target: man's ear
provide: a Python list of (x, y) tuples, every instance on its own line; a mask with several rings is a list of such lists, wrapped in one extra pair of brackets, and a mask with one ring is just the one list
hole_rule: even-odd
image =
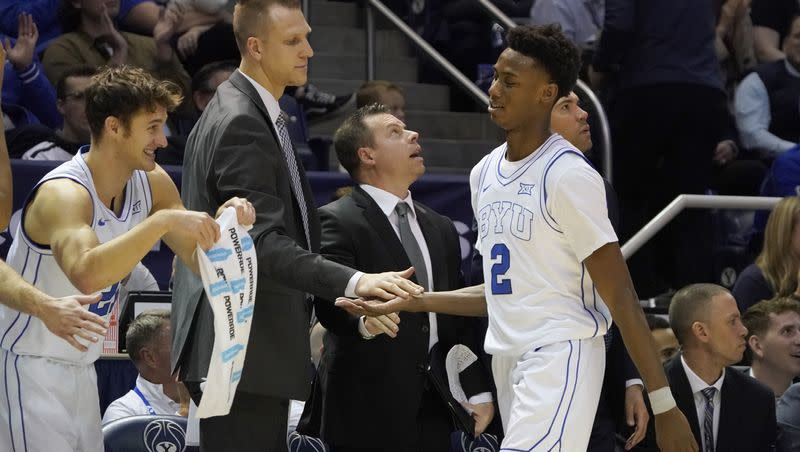
[(762, 345), (758, 336), (754, 334), (755, 335), (751, 335), (747, 342), (750, 349), (753, 354), (759, 358), (763, 360), (764, 354)]
[(710, 339), (710, 335), (705, 324), (702, 322), (696, 321), (691, 324), (691, 333), (695, 338), (697, 340), (702, 343), (707, 343)]
[(246, 44), (247, 51), (250, 56), (256, 60), (260, 62), (263, 56), (260, 39), (250, 36), (252, 37), (248, 37)]
[(118, 117), (112, 116), (107, 116), (104, 122), (104, 129), (105, 135), (111, 134), (116, 135), (122, 134), (123, 130), (122, 124)]
[(361, 165), (370, 166), (374, 165), (375, 161), (372, 148), (367, 147), (360, 147), (357, 151), (358, 158)]
[(540, 102), (550, 105), (554, 105), (559, 98), (558, 93), (558, 86), (554, 83), (550, 83), (542, 87), (540, 91)]

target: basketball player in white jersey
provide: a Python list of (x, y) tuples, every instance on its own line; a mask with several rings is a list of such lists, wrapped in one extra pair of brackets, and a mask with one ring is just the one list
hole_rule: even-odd
[[(87, 114), (92, 134), (90, 146), (81, 150), (75, 157), (47, 174), (35, 187), (25, 204), (23, 217), (8, 257), (8, 263), (28, 281), (52, 297), (75, 293), (100, 293), (100, 300), (89, 307), (89, 311), (103, 318), (107, 317), (118, 297), (119, 285), (154, 245), (161, 239), (191, 268), (198, 268), (194, 251), (197, 245), (207, 249), (219, 238), (219, 228), (208, 213), (187, 211), (182, 207), (177, 189), (167, 173), (155, 163), (155, 150), (166, 145), (163, 128), (168, 112), (176, 107), (180, 100), (178, 88), (169, 82), (158, 81), (141, 69), (115, 66), (96, 75), (87, 89)], [(0, 441), (6, 451), (99, 452), (103, 450), (96, 376), (93, 365), (102, 350), (102, 342), (97, 336), (90, 341), (78, 339), (89, 351), (81, 353), (47, 330), (39, 319), (0, 305)], [(236, 198), (225, 204), (236, 207), (241, 224), (252, 224), (255, 214), (247, 201)]]
[(568, 94), (576, 82), (580, 60), (578, 51), (556, 26), (514, 28), (508, 35), (509, 47), (501, 54), (495, 66), (495, 76), (489, 92), (491, 119), (507, 132), (507, 142), (489, 153), (473, 170), (470, 177), (473, 207), (479, 228), (476, 246), (483, 256), (485, 285), (447, 293), (428, 293), (417, 299), (391, 301), (385, 307), (341, 300), (339, 306), (369, 310), (376, 314), (391, 310), (421, 310), (466, 315), (488, 312), (489, 326), (484, 347), (493, 357), (492, 365), (505, 434), (501, 451), (586, 451), (599, 398), (605, 363), (604, 335), (613, 316), (650, 393), (655, 419), (658, 443), (662, 451), (697, 451), (697, 446), (685, 418), (675, 405), (607, 213), (603, 180), (574, 146), (550, 130), (550, 114), (557, 99)]
[[(97, 302), (100, 297), (90, 296), (72, 296), (56, 299), (42, 292), (23, 279), (10, 267), (0, 260), (0, 302), (15, 310), (38, 317), (52, 333), (69, 342), (72, 346), (81, 351), (87, 351), (86, 347), (75, 340), (73, 336), (77, 335), (87, 340), (91, 339), (93, 333), (102, 337), (106, 334), (106, 325), (102, 318), (86, 310), (81, 306)], [(13, 184), (9, 158), (5, 138), (5, 123), (0, 121), (0, 230), (4, 230), (8, 225), (12, 210), (12, 190)], [(0, 63), (5, 61), (5, 49), (0, 44)], [(0, 64), (0, 86), (2, 86), (5, 65)]]

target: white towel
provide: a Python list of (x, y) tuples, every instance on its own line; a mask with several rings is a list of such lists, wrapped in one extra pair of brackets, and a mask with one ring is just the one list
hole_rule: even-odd
[(217, 220), (221, 231), (221, 238), (210, 250), (204, 252), (198, 247), (197, 255), (202, 279), (207, 297), (213, 311), (215, 338), (210, 365), (201, 401), (197, 411), (197, 418), (204, 418), (225, 415), (229, 413), (241, 375), (249, 337), (255, 301), (257, 273), (257, 259), (253, 241), (243, 226), (239, 225), (234, 208), (228, 207)]

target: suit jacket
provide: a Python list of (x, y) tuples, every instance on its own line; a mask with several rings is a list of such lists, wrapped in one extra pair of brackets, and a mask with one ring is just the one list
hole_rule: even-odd
[[(428, 363), (429, 333), (429, 318), (427, 313), (400, 313), (399, 333), (395, 339), (381, 335), (372, 340), (363, 340), (358, 330), (358, 319), (318, 299), (316, 305), (318, 318), (328, 330), (311, 400), (300, 428), (303, 433), (318, 435), (330, 444), (342, 447), (365, 447), (371, 444), (384, 444), (388, 439), (395, 446), (414, 443), (419, 428), (416, 424), (422, 394), (428, 382), (424, 370)], [(373, 199), (361, 187), (355, 187), (353, 193), (320, 209), (322, 225), (322, 253), (328, 258), (367, 272), (379, 272), (407, 268), (411, 265), (403, 247), (386, 216)], [(434, 289), (439, 291), (463, 287), (459, 237), (451, 221), (419, 203), (415, 203), (416, 215), (430, 254)], [(438, 343), (433, 350), (446, 354), (454, 344), (468, 345), (479, 357), (482, 353), (482, 345), (478, 339), (475, 319), (437, 314)], [(490, 376), (480, 359), (463, 372), (460, 379), (468, 396), (490, 391)]]
[[(331, 299), (343, 295), (348, 281), (356, 271), (326, 260), (318, 254), (320, 229), (312, 194), (299, 159), (300, 175), (308, 210), (311, 243), (307, 245), (298, 204), (292, 190), (288, 169), (272, 122), (265, 106), (254, 87), (238, 70), (219, 88), (187, 140), (182, 183), (182, 200), (188, 209), (214, 214), (220, 205), (233, 196), (246, 197), (256, 208), (256, 222), (250, 233), (254, 241), (258, 258), (258, 274), (255, 310), (243, 372), (238, 390), (269, 396), (305, 400), (309, 389), (309, 308), (305, 292)], [(213, 313), (206, 299), (200, 278), (179, 263), (174, 286), (172, 323), (172, 365), (185, 381), (198, 381), (207, 374), (213, 342)]]
[[(720, 417), (716, 445), (716, 452), (754, 452), (775, 450), (777, 432), (775, 398), (771, 390), (751, 377), (731, 368), (726, 368), (721, 393)], [(691, 388), (680, 358), (680, 354), (664, 365), (672, 393), (679, 408), (686, 416), (698, 445), (702, 445), (701, 429)]]

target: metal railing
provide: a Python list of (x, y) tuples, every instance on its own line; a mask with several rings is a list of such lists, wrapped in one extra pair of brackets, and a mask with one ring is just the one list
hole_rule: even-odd
[[(577, 93), (581, 99), (584, 99), (591, 103), (595, 111), (595, 116), (601, 131), (602, 146), (605, 151), (603, 158), (603, 172), (606, 179), (610, 182), (613, 180), (613, 157), (611, 139), (610, 128), (607, 116), (603, 107), (596, 95), (586, 83), (578, 78), (576, 86)], [(495, 20), (501, 24), (504, 28), (509, 29), (516, 27), (516, 23), (498, 8), (489, 0), (476, 0), (486, 11)]]
[(388, 20), (418, 48), (432, 60), (458, 85), (466, 91), (478, 102), (486, 106), (490, 105), (487, 95), (436, 50), (415, 32), (400, 18), (395, 14), (379, 0), (366, 0), (366, 46), (367, 52), (366, 61), (367, 65), (366, 72), (368, 80), (374, 80), (375, 76), (376, 51), (375, 40), (375, 24), (374, 11), (379, 12)]
[(758, 210), (765, 209), (770, 210), (783, 198), (777, 197), (722, 196), (718, 195), (690, 195), (684, 194), (677, 197), (629, 240), (621, 247), (623, 256), (628, 259), (634, 254), (649, 240), (681, 212), (686, 208), (713, 209), (735, 209)]

